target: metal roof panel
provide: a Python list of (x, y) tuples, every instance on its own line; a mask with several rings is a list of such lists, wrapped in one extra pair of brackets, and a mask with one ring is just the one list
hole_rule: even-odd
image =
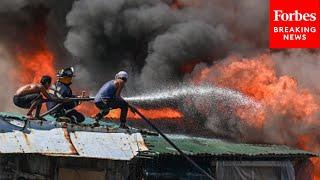
[[(260, 157), (292, 157), (296, 156), (297, 157), (304, 156), (306, 157), (317, 156), (317, 154), (310, 152), (292, 148), (282, 145), (267, 145), (247, 144), (231, 142), (224, 140), (211, 138), (207, 138), (193, 137), (181, 135), (168, 135), (169, 139), (173, 141), (184, 152), (189, 155), (198, 155), (223, 156), (233, 157), (234, 156)], [(150, 152), (154, 154), (168, 154), (175, 155), (179, 153), (169, 145), (163, 138), (159, 137), (151, 136), (145, 137), (145, 141), (149, 146)]]
[[(21, 115), (17, 115), (5, 113), (0, 113), (0, 153), (35, 153), (58, 156), (64, 156), (111, 159), (116, 160), (129, 160), (136, 156), (139, 150), (144, 153), (177, 155), (178, 154), (162, 137), (152, 136), (142, 137), (138, 130), (128, 131), (117, 128), (113, 126), (95, 127), (54, 122), (55, 121), (30, 121), (26, 129), (22, 132), (20, 123), (24, 124), (21, 119)], [(206, 155), (218, 157), (218, 156), (237, 157), (249, 156), (250, 157), (304, 157), (317, 156), (316, 154), (309, 152), (278, 145), (257, 145), (229, 142), (225, 140), (210, 138), (206, 138), (192, 137), (180, 135), (168, 135), (169, 138), (188, 155)], [(145, 141), (148, 146), (145, 145)]]
[(56, 129), (48, 130), (36, 130), (32, 129), (27, 133), (22, 132), (17, 130), (13, 130), (12, 132), (0, 133), (0, 153), (50, 153), (71, 154), (75, 154), (75, 151), (66, 137), (63, 129), (61, 127)]
[(77, 131), (79, 132), (70, 133), (71, 140), (73, 144), (80, 156), (92, 158), (100, 158), (118, 160), (130, 160), (138, 154), (138, 151), (144, 151), (149, 149), (144, 145), (144, 141), (140, 133), (129, 134), (119, 133), (107, 133), (85, 132), (81, 132)]
[(24, 123), (22, 116), (8, 113), (0, 113), (0, 153), (37, 153), (46, 155), (78, 157), (107, 159), (120, 160), (130, 160), (138, 154), (138, 151), (148, 150), (140, 133), (136, 130), (132, 130), (128, 131), (113, 127), (94, 127), (61, 123), (53, 121), (30, 121), (24, 130), (22, 130)]

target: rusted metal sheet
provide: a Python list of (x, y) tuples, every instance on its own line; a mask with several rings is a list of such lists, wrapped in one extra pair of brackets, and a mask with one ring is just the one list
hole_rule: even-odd
[[(68, 130), (69, 131), (87, 131), (94, 132), (115, 133), (127, 133), (127, 130), (122, 129), (118, 128), (118, 125), (113, 124), (107, 125), (105, 122), (103, 126), (97, 127), (93, 127), (92, 124), (73, 124), (62, 122), (58, 122), (54, 120), (47, 121), (33, 120), (32, 121), (28, 121), (25, 130), (31, 129), (44, 130), (50, 130), (56, 128), (63, 128)], [(21, 116), (10, 114), (8, 114), (0, 112), (0, 133), (3, 132), (9, 132), (15, 130), (22, 130), (25, 124), (25, 122)], [(130, 132), (133, 133), (137, 133), (141, 131), (140, 129), (131, 129)], [(94, 120), (87, 118), (88, 121), (90, 121), (94, 122)], [(144, 132), (147, 133), (149, 132)]]
[(99, 158), (117, 160), (130, 160), (136, 156), (139, 151), (144, 151), (148, 150), (140, 133), (129, 134), (121, 133), (105, 133), (87, 132), (78, 132), (70, 133), (71, 141), (76, 149), (80, 156), (92, 158)]
[(74, 154), (77, 152), (70, 146), (70, 142), (64, 135), (64, 130), (61, 128), (55, 128), (57, 129), (45, 130), (41, 130), (29, 129), (28, 132), (22, 132), (17, 130), (13, 130), (10, 132), (0, 133), (0, 153), (49, 153), (70, 154)]
[(0, 153), (37, 153), (51, 156), (62, 156), (86, 158), (95, 158), (119, 160), (129, 160), (136, 156), (139, 151), (144, 151), (148, 150), (138, 129), (134, 129), (130, 130), (130, 134), (127, 130), (117, 128), (84, 126), (48, 121), (29, 121), (23, 130), (25, 121), (21, 117), (12, 115), (4, 115), (6, 114), (0, 116)]

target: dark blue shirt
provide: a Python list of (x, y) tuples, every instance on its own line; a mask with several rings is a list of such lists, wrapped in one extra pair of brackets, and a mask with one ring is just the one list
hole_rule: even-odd
[(105, 99), (108, 99), (115, 98), (116, 94), (116, 86), (114, 82), (114, 80), (111, 80), (109, 81), (103, 85), (96, 95), (94, 102), (96, 103), (98, 102), (102, 102), (104, 98)]
[[(52, 97), (59, 98), (68, 98), (74, 97), (72, 90), (69, 85), (66, 85), (60, 82), (57, 82), (56, 84), (51, 87), (49, 91), (49, 95)], [(69, 103), (65, 103), (64, 108), (65, 109), (71, 109), (75, 107), (76, 106), (76, 102), (73, 102)], [(46, 105), (48, 110), (54, 107), (57, 103), (55, 102), (48, 102)]]

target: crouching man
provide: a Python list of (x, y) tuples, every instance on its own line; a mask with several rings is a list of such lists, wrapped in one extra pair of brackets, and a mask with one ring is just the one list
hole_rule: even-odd
[[(43, 76), (41, 79), (40, 84), (34, 83), (28, 84), (24, 86), (19, 88), (16, 92), (13, 98), (13, 101), (16, 106), (21, 108), (28, 109), (27, 115), (29, 119), (35, 119), (40, 118), (39, 116), (42, 105), (42, 102), (46, 99), (51, 100), (51, 98), (47, 91), (50, 88), (52, 79), (50, 76)], [(35, 108), (36, 109), (36, 113), (33, 117), (33, 112)]]
[[(57, 77), (58, 79), (55, 85), (54, 85), (49, 89), (49, 93), (51, 97), (59, 99), (73, 98), (78, 97), (83, 97), (83, 95), (81, 96), (77, 96), (73, 95), (73, 93), (71, 87), (70, 87), (75, 76), (73, 67), (69, 67), (61, 70), (57, 73)], [(70, 119), (72, 123), (80, 123), (84, 121), (85, 119), (84, 115), (79, 112), (75, 109), (73, 109), (81, 103), (78, 101), (70, 101), (68, 102), (64, 102), (62, 106), (55, 111), (52, 115), (57, 118), (64, 117), (66, 117)], [(50, 110), (55, 107), (58, 103), (56, 102), (48, 102), (47, 105), (47, 109)]]
[(99, 125), (98, 122), (100, 120), (109, 113), (109, 110), (114, 109), (120, 108), (121, 109), (120, 122), (120, 128), (127, 129), (129, 128), (126, 125), (126, 121), (128, 110), (128, 103), (121, 97), (121, 93), (123, 89), (128, 78), (128, 74), (125, 71), (121, 71), (115, 75), (115, 79), (109, 81), (104, 84), (98, 92), (94, 100), (96, 107), (100, 109), (100, 111), (95, 117), (96, 122), (95, 125)]

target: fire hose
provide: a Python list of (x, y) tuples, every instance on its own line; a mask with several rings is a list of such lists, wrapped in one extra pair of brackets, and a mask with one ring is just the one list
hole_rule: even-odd
[(162, 136), (172, 147), (176, 150), (190, 163), (198, 170), (210, 179), (213, 180), (215, 180), (211, 175), (202, 168), (194, 161), (188, 156), (179, 148), (159, 129), (149, 120), (140, 112), (134, 107), (130, 105), (129, 105), (131, 109), (133, 109), (135, 113), (136, 113), (150, 126)]
[[(202, 168), (193, 160), (187, 155), (179, 148), (158, 128), (149, 120), (136, 108), (133, 106), (129, 104), (128, 105), (132, 111), (133, 109), (134, 113), (136, 113), (150, 126), (166, 140), (175, 150), (179, 152), (180, 156), (181, 155), (191, 164), (200, 172), (210, 179), (213, 180), (215, 180), (207, 171)], [(67, 98), (66, 101), (91, 101), (95, 99), (92, 97), (87, 97), (85, 98)], [(63, 105), (63, 101), (62, 103), (59, 103), (50, 110), (49, 110), (41, 115), (40, 117), (44, 117), (44, 116), (49, 114), (57, 109)]]
[(76, 98), (67, 98), (56, 100), (44, 100), (40, 103), (51, 102), (55, 102), (59, 103), (54, 106), (54, 107), (40, 115), (40, 118), (44, 118), (43, 117), (52, 113), (61, 107), (62, 107), (64, 102), (77, 101), (91, 101), (95, 99), (92, 97), (79, 98), (75, 97)]

